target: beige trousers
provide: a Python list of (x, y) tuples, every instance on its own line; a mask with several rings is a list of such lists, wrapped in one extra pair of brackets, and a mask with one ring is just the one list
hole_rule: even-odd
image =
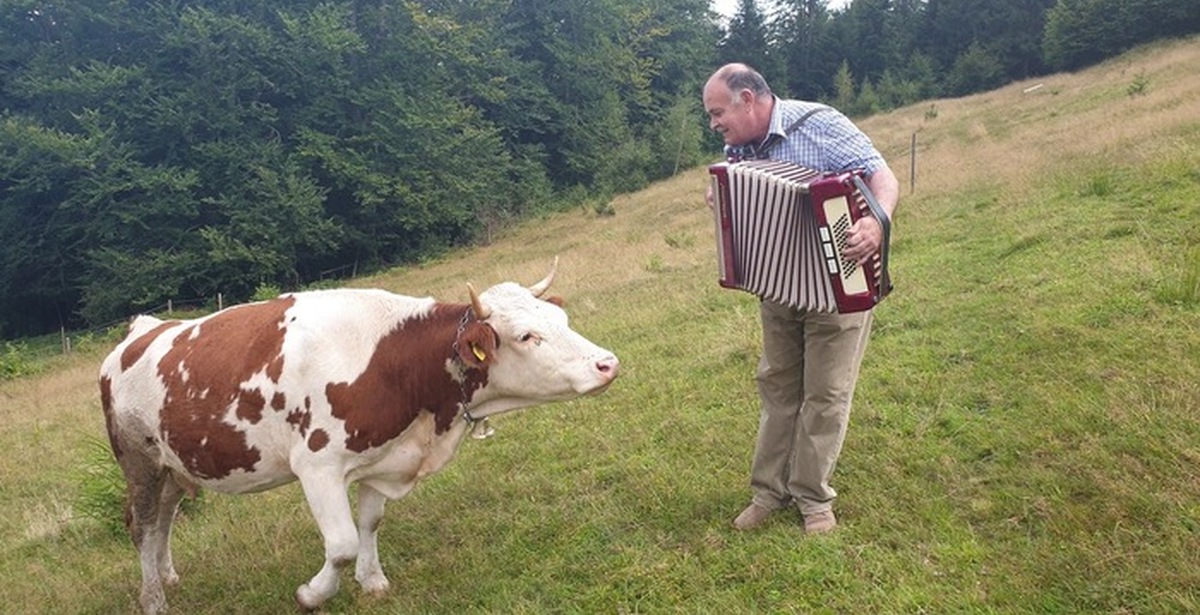
[(763, 301), (760, 308), (763, 333), (763, 352), (756, 375), (761, 404), (760, 423), (751, 471), (753, 502), (769, 510), (795, 504), (804, 515), (830, 510), (836, 494), (830, 483), (845, 437), (854, 389), (871, 327), (872, 315), (870, 311), (842, 315), (799, 311), (777, 303)]

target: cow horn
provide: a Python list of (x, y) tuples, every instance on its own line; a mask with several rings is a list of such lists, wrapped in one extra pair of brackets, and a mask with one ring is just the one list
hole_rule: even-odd
[(554, 279), (559, 260), (559, 256), (556, 256), (550, 271), (547, 276), (540, 281), (529, 288), (529, 289), (535, 297), (541, 297), (549, 287)]
[(472, 308), (478, 320), (486, 320), (491, 314), (491, 310), (483, 305), (473, 285), (468, 282), (467, 286), (469, 293)]

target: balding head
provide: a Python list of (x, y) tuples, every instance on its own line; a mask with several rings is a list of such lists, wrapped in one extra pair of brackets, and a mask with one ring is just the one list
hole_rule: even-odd
[(710, 128), (722, 134), (726, 144), (735, 146), (758, 142), (766, 137), (774, 104), (774, 97), (767, 82), (760, 73), (743, 63), (731, 63), (723, 66), (713, 73), (704, 86), (703, 95), (704, 107), (710, 118)]
[(771, 89), (763, 76), (754, 69), (743, 63), (731, 63), (723, 66), (713, 73), (708, 81), (719, 80), (732, 92), (737, 92), (744, 89), (750, 90), (756, 97), (767, 98), (772, 95)]

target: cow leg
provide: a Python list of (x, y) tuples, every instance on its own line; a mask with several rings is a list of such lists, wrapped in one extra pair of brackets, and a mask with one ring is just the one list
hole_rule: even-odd
[(360, 482), (358, 501), (358, 526), (359, 546), (355, 577), (364, 591), (373, 594), (382, 594), (388, 590), (390, 583), (384, 574), (378, 557), (377, 536), (387, 498), (377, 490)]
[(339, 585), (339, 571), (355, 559), (358, 549), (358, 535), (356, 531), (343, 477), (329, 473), (317, 474), (306, 473), (299, 478), (313, 516), (323, 537), (326, 562), (319, 572), (305, 584), (296, 589), (296, 599), (301, 607), (308, 610), (314, 610), (337, 592)]
[(138, 551), (142, 577), (139, 602), (145, 615), (153, 615), (166, 611), (167, 605), (162, 583), (160, 560), (162, 551), (160, 527), (159, 523), (164, 486), (168, 479), (166, 470), (138, 452), (127, 452), (118, 459), (127, 481), (127, 498), (126, 523), (133, 542)]
[(179, 577), (173, 565), (170, 542), (173, 523), (181, 500), (185, 492), (176, 481), (168, 477), (164, 482), (160, 496), (157, 522), (153, 530), (156, 534), (155, 541), (158, 548), (157, 555), (157, 566), (161, 581), (168, 585), (176, 585), (179, 581)]

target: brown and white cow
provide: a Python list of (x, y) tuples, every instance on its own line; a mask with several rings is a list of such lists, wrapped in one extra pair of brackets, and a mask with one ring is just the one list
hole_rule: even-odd
[[(389, 588), (377, 554), (377, 532), (386, 500), (404, 497), (420, 480), (445, 466), (475, 422), (497, 413), (604, 391), (619, 374), (618, 358), (571, 330), (558, 298), (540, 299), (554, 277), (554, 268), (546, 278), (531, 288), (504, 282), (478, 295), (470, 288), (471, 304), (454, 304), (372, 290), (343, 289), (292, 293), (272, 300), (233, 307), (199, 319), (163, 321), (146, 315), (134, 319), (129, 334), (103, 362), (99, 382), (110, 443), (128, 484), (127, 525), (139, 553), (142, 575), (140, 602), (145, 613), (159, 613), (167, 607), (162, 583), (178, 583), (169, 545), (172, 522), (181, 497), (201, 487), (234, 494), (266, 490), (298, 479), (324, 541), (325, 566), (295, 592), (300, 606), (313, 610), (338, 591), (340, 569), (355, 561), (355, 577), (365, 591), (379, 593)], [(346, 488), (358, 482), (358, 521), (353, 519)]]

